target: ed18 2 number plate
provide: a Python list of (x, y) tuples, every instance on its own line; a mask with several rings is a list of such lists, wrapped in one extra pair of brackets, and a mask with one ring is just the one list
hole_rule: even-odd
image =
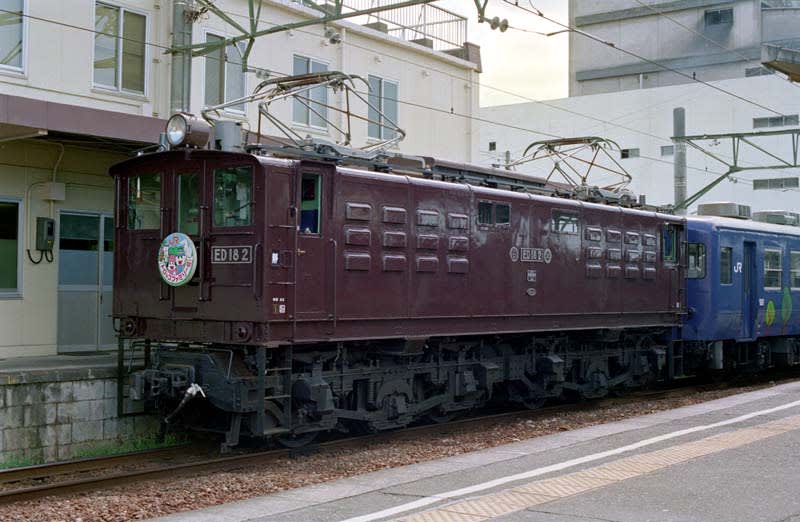
[(245, 264), (252, 263), (252, 248), (251, 244), (246, 246), (214, 246), (211, 250), (211, 261), (215, 264)]

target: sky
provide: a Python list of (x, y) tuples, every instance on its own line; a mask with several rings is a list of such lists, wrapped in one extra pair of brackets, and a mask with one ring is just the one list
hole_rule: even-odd
[[(508, 19), (511, 26), (505, 33), (490, 28), (488, 23), (477, 23), (477, 9), (472, 0), (439, 0), (434, 4), (469, 18), (468, 40), (481, 46), (483, 70), (481, 77), (481, 106), (489, 106), (523, 102), (524, 98), (503, 93), (490, 87), (494, 86), (518, 95), (539, 100), (562, 98), (568, 96), (568, 34), (564, 33), (548, 37), (524, 32), (519, 29), (547, 32), (562, 29), (508, 4), (502, 0), (489, 0), (485, 13), (487, 18), (497, 17)], [(567, 23), (568, 19), (568, 0), (530, 0), (534, 6), (548, 16)], [(529, 0), (518, 0), (521, 5), (530, 6)]]

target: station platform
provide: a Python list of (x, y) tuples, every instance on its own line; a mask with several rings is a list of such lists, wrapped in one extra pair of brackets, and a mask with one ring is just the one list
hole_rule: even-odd
[(159, 522), (367, 522), (380, 521), (427, 522), (643, 522), (708, 521), (743, 522), (767, 521), (800, 522), (800, 483), (797, 478), (800, 449), (800, 381), (681, 408), (528, 440), (440, 460), (391, 469), (234, 503), (160, 518)]
[(116, 353), (98, 353), (96, 354), (62, 355), (49, 355), (0, 359), (0, 385), (74, 380), (91, 378), (116, 377), (117, 367)]

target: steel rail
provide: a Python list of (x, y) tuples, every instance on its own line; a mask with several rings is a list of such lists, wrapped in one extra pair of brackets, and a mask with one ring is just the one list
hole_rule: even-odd
[[(563, 412), (588, 410), (649, 400), (666, 399), (675, 395), (679, 397), (699, 391), (712, 391), (734, 386), (727, 382), (719, 385), (705, 384), (669, 387), (645, 391), (634, 391), (623, 397), (612, 397), (550, 406), (531, 410), (519, 409), (488, 415), (467, 417), (439, 424), (426, 424), (333, 440), (297, 449), (283, 448), (215, 458), (160, 467), (51, 483), (4, 491), (0, 491), (0, 505), (46, 497), (104, 489), (144, 480), (162, 479), (188, 472), (231, 470), (265, 463), (278, 458), (315, 453), (324, 449), (346, 447), (353, 444), (362, 445), (366, 441), (398, 440), (424, 432), (446, 431), (466, 425), (472, 425), (515, 417), (530, 419)], [(69, 467), (87, 466), (87, 470), (98, 469), (96, 463), (118, 463), (145, 455), (166, 451), (175, 447), (154, 451), (147, 451), (108, 457), (34, 466), (0, 472), (0, 484), (10, 482), (9, 477), (35, 478), (42, 479), (55, 475), (50, 470), (57, 469), (56, 475), (70, 472)]]

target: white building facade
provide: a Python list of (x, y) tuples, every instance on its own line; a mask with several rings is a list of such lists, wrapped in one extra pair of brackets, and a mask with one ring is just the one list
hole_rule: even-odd
[[(113, 188), (106, 169), (135, 150), (155, 143), (172, 106), (172, 55), (165, 52), (172, 46), (173, 0), (0, 0), (0, 287), (0, 357), (93, 351), (113, 346), (114, 335), (110, 318), (113, 244)], [(363, 77), (373, 88), (373, 99), (408, 135), (395, 150), (467, 162), (478, 149), (479, 129), (473, 122), (478, 110), (479, 48), (466, 43), (466, 20), (450, 13), (436, 13), (452, 27), (447, 34), (419, 27), (410, 30), (393, 23), (391, 11), (376, 17), (335, 22), (326, 27), (314, 25), (256, 39), (246, 71), (242, 71), (240, 50), (233, 46), (191, 60), (189, 111), (199, 113), (204, 107), (248, 94), (265, 77), (336, 69)], [(341, 142), (342, 136), (306, 110), (285, 101), (275, 112), (299, 133)], [(319, 13), (294, 2), (264, 0), (258, 29), (319, 17)], [(229, 22), (198, 8), (192, 22), (192, 43), (201, 43), (238, 34)], [(55, 219), (53, 252), (37, 250), (37, 219), (41, 217)], [(249, 25), (247, 0), (221, 0), (214, 3), (240, 25)], [(365, 122), (354, 121), (352, 144), (357, 147), (383, 137)], [(232, 107), (224, 115), (254, 129), (257, 124), (255, 107)], [(331, 105), (343, 104), (341, 95), (319, 100)], [(367, 105), (353, 107), (354, 112), (367, 116)], [(263, 133), (276, 134), (277, 130), (266, 126)]]
[[(479, 153), (483, 164), (502, 164), (518, 160), (529, 143), (560, 137), (598, 136), (614, 140), (622, 150), (614, 152), (616, 160), (634, 177), (629, 187), (636, 194), (645, 195), (648, 203), (659, 205), (674, 204), (674, 176), (673, 109), (684, 107), (687, 135), (742, 133), (797, 129), (800, 116), (800, 85), (789, 82), (760, 64), (762, 44), (770, 42), (790, 47), (800, 41), (800, 3), (790, 0), (757, 1), (753, 0), (615, 0), (611, 1), (571, 0), (570, 5), (570, 25), (647, 59), (643, 60), (570, 31), (570, 98), (483, 108), (482, 117), (494, 123), (483, 123)], [(753, 210), (800, 210), (798, 169), (770, 169), (736, 172), (696, 202), (733, 201), (751, 206)], [(687, 154), (687, 196), (692, 196), (729, 169), (726, 165), (690, 147)], [(756, 143), (772, 154), (792, 160), (794, 144), (791, 136), (758, 138)], [(744, 167), (775, 165), (780, 161), (746, 144), (740, 148), (739, 164)], [(732, 140), (721, 139), (699, 143), (709, 152), (728, 162), (733, 162)], [(521, 165), (518, 170), (540, 176), (549, 174), (552, 164), (547, 160)], [(613, 181), (614, 177), (593, 177), (598, 185)]]

